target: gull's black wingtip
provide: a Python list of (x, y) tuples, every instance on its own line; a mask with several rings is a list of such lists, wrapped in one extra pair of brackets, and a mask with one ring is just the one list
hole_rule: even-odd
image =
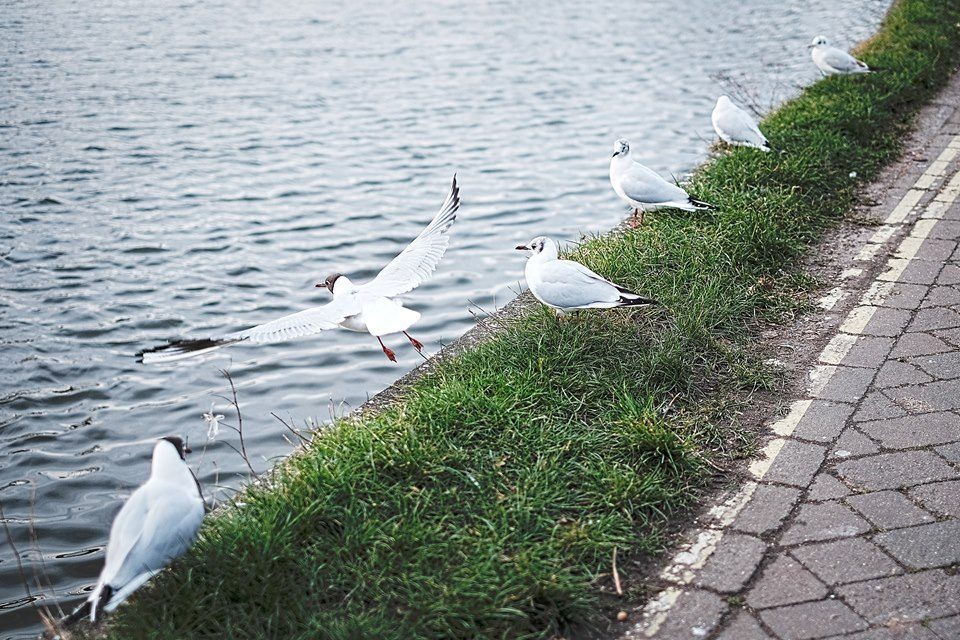
[(663, 306), (660, 302), (654, 299), (645, 297), (635, 293), (624, 287), (615, 284), (613, 285), (621, 295), (619, 301), (622, 306)]
[(163, 345), (146, 349), (136, 354), (137, 362), (143, 364), (170, 362), (195, 355), (242, 341), (242, 338), (204, 338), (200, 339), (185, 339), (173, 341)]
[(688, 200), (691, 205), (698, 209), (711, 210), (717, 210), (718, 206), (707, 202), (696, 199), (692, 197), (689, 197)]
[(56, 624), (61, 627), (70, 627), (76, 624), (81, 620), (88, 617), (92, 606), (90, 601), (87, 600), (77, 607), (70, 613), (65, 615), (58, 619)]
[(621, 306), (627, 307), (644, 306), (664, 306), (660, 302), (654, 299), (640, 296), (629, 298), (626, 296), (621, 296), (620, 299)]
[(450, 203), (449, 206), (453, 212), (458, 211), (461, 204), (460, 193), (457, 178), (457, 172), (454, 172), (451, 185), (450, 192), (447, 198), (447, 202)]

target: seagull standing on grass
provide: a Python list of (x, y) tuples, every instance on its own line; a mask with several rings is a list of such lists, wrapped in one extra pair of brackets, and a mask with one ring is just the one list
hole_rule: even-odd
[(610, 163), (610, 181), (617, 195), (633, 208), (633, 227), (642, 224), (645, 212), (667, 207), (691, 211), (710, 209), (716, 209), (714, 205), (690, 197), (684, 189), (665, 180), (652, 170), (632, 159), (629, 142), (625, 139), (620, 139), (615, 143), (613, 156)]
[(555, 310), (558, 316), (564, 316), (575, 310), (593, 308), (601, 309), (653, 305), (660, 305), (656, 300), (643, 297), (609, 281), (578, 262), (558, 258), (558, 244), (549, 237), (535, 237), (525, 245), (516, 246), (516, 250), (524, 250), (532, 252), (525, 266), (525, 277), (529, 288), (536, 299)]
[(722, 95), (718, 99), (711, 118), (714, 129), (720, 138), (725, 142), (732, 145), (745, 146), (769, 152), (772, 148), (752, 117), (744, 110), (733, 103), (728, 96)]
[(142, 363), (163, 363), (197, 355), (240, 342), (262, 343), (283, 341), (339, 327), (358, 332), (367, 332), (377, 338), (384, 353), (392, 361), (396, 362), (396, 355), (383, 343), (382, 336), (402, 332), (419, 353), (424, 345), (408, 334), (406, 330), (420, 318), (420, 313), (403, 307), (397, 297), (414, 289), (425, 281), (437, 267), (449, 244), (448, 232), (455, 220), (460, 203), (457, 181), (454, 175), (450, 192), (439, 211), (427, 227), (370, 282), (355, 285), (345, 274), (333, 274), (315, 286), (328, 288), (334, 299), (325, 305), (304, 310), (246, 330), (210, 338), (181, 340), (138, 353)]
[(151, 474), (146, 483), (133, 492), (114, 520), (106, 550), (105, 564), (95, 588), (85, 603), (63, 620), (67, 625), (87, 616), (91, 622), (96, 622), (102, 612), (111, 612), (136, 590), (189, 548), (195, 538), (204, 517), (204, 504), (198, 483), (183, 456), (190, 451), (179, 437), (169, 436), (158, 441), (154, 448)]
[(811, 50), (811, 56), (814, 63), (824, 75), (845, 75), (869, 73), (878, 69), (872, 69), (865, 63), (859, 60), (843, 50), (829, 45), (827, 38), (821, 35), (816, 37), (808, 46)]

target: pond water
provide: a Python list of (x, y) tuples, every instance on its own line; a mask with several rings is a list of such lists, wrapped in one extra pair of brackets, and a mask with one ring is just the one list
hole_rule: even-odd
[(334, 270), (361, 280), (371, 276), (421, 230), (442, 202), (454, 170), (459, 172), (463, 204), (450, 249), (435, 277), (406, 298), (424, 316), (411, 332), (432, 352), (460, 335), (482, 314), (505, 304), (520, 289), (524, 260), (512, 247), (538, 234), (569, 241), (613, 226), (627, 214), (608, 183), (607, 169), (613, 141), (626, 135), (643, 161), (662, 173), (681, 175), (703, 159), (714, 136), (708, 118), (717, 95), (739, 84), (764, 109), (818, 78), (804, 45), (820, 32), (846, 47), (874, 32), (889, 3), (875, 0), (746, 0), (742, 2), (553, 2), (286, 2), (282, 11), (252, 0), (171, 3), (6, 1), (0, 3), (0, 501), (23, 571), (10, 544), (0, 544), (0, 638), (31, 637), (39, 628), (35, 605), (73, 607), (97, 579), (111, 520), (127, 494), (147, 477), (153, 439), (168, 434), (186, 435), (195, 449), (191, 462), (207, 492), (222, 500), (245, 478), (235, 433), (226, 430), (201, 453), (207, 430), (200, 416), (212, 406), (236, 423), (221, 395), (230, 390), (219, 369), (229, 369), (237, 385), (251, 464), (262, 471), (291, 450), (293, 438), (272, 413), (300, 427), (350, 410), (422, 361), (404, 340), (389, 339), (401, 362), (390, 363), (370, 336), (338, 331), (284, 344), (229, 348), (212, 357), (161, 368), (137, 365), (135, 352), (168, 339), (240, 329), (328, 299), (312, 285)]

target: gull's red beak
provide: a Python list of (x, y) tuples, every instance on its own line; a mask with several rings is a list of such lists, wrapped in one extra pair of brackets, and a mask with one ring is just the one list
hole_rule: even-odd
[(322, 282), (320, 283), (316, 283), (315, 286), (317, 288), (326, 287), (326, 284)]
[(517, 250), (529, 250), (529, 247), (524, 245), (519, 245), (514, 248)]
[(192, 449), (190, 448), (185, 446), (184, 449), (183, 448), (185, 454), (189, 454), (192, 453)]

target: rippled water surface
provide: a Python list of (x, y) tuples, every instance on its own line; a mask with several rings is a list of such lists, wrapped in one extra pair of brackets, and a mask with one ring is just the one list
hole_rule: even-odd
[[(391, 338), (401, 362), (389, 363), (371, 336), (340, 331), (281, 345), (230, 348), (211, 358), (162, 368), (137, 365), (133, 353), (168, 338), (240, 329), (327, 299), (313, 284), (335, 269), (364, 280), (400, 250), (437, 211), (454, 170), (459, 171), (464, 205), (447, 256), (433, 280), (406, 298), (424, 316), (413, 332), (433, 351), (471, 327), (474, 314), (504, 304), (519, 286), (524, 259), (511, 248), (539, 233), (570, 240), (611, 227), (626, 214), (606, 180), (612, 141), (626, 135), (653, 169), (680, 175), (702, 159), (713, 136), (708, 117), (717, 94), (730, 88), (717, 74), (740, 78), (764, 108), (817, 78), (804, 45), (820, 31), (846, 46), (873, 33), (888, 3), (868, 0), (625, 2), (284, 2), (282, 11), (260, 2), (149, 3), (113, 2), (0, 2), (0, 501), (36, 604), (73, 606), (96, 581), (111, 518), (134, 486), (146, 479), (153, 439), (170, 433), (186, 434), (195, 448), (192, 463), (206, 489), (223, 500), (240, 481), (244, 463), (230, 448), (237, 436), (226, 430), (201, 454), (206, 428), (200, 417), (211, 405), (231, 417), (219, 395), (229, 390), (218, 369), (229, 368), (238, 386), (252, 463), (259, 471), (290, 450), (287, 430), (270, 412), (299, 424), (350, 409), (421, 361), (409, 345)], [(39, 627), (10, 545), (0, 545), (0, 637), (27, 637)]]

